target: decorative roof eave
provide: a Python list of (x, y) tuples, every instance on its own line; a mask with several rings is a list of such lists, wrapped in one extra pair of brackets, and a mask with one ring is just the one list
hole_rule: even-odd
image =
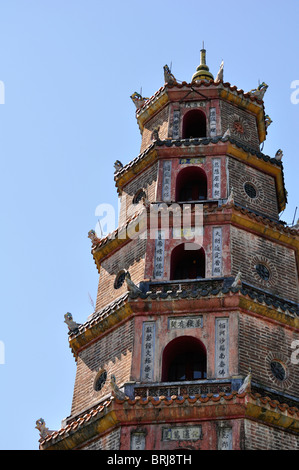
[(276, 400), (272, 400), (268, 397), (263, 397), (259, 394), (247, 393), (245, 399), (246, 405), (245, 417), (257, 421), (276, 427), (279, 427), (298, 434), (299, 432), (299, 412), (298, 408), (289, 408), (287, 404), (280, 403)]
[(104, 333), (128, 318), (133, 314), (131, 306), (127, 301), (129, 293), (127, 292), (120, 297), (112, 302), (98, 313), (92, 315), (90, 319), (85, 322), (84, 324), (80, 325), (77, 333), (73, 333), (69, 335), (69, 345), (76, 360), (81, 349), (95, 340)]
[(248, 419), (258, 421), (270, 426), (282, 428), (294, 433), (299, 433), (299, 413), (298, 409), (260, 395), (249, 392), (241, 393), (233, 392), (229, 394), (220, 393), (216, 396), (212, 394), (204, 395), (186, 396), (158, 397), (160, 398), (148, 397), (144, 399), (138, 397), (134, 399), (126, 398), (122, 400), (112, 398), (85, 413), (82, 417), (75, 419), (64, 428), (53, 432), (44, 439), (40, 439), (40, 450), (64, 450), (79, 449), (92, 439), (99, 439), (103, 435), (117, 427), (129, 425), (146, 425), (155, 422), (175, 425), (188, 417), (189, 422), (199, 423), (206, 420), (229, 419)]
[[(180, 293), (169, 290), (169, 292), (150, 292), (142, 296), (130, 296), (129, 299), (132, 305), (132, 309), (135, 314), (144, 312), (146, 302), (151, 302), (151, 314), (169, 314), (173, 309), (173, 302), (176, 301), (176, 312), (184, 311), (186, 307), (185, 300), (189, 302), (189, 308), (207, 312), (222, 310), (237, 311), (241, 310), (265, 317), (276, 322), (287, 325), (291, 328), (298, 329), (299, 325), (299, 303), (285, 301), (267, 292), (249, 285), (244, 282), (238, 288), (228, 287), (222, 287), (209, 292), (204, 289), (200, 291), (183, 291)], [(156, 304), (153, 303), (154, 299), (158, 301)]]
[(231, 85), (229, 82), (225, 82), (221, 80), (217, 81), (211, 81), (202, 80), (198, 81), (189, 83), (185, 82), (172, 84), (167, 85), (170, 94), (170, 90), (173, 90), (185, 88), (207, 88), (205, 89), (212, 88), (219, 89), (225, 91), (225, 95), (223, 92), (220, 93), (224, 95), (224, 98), (226, 94), (232, 94), (241, 98), (241, 103), (245, 106), (245, 100), (254, 104), (261, 107), (263, 106), (263, 100), (259, 99), (257, 96), (250, 92), (245, 92), (241, 89), (239, 89), (235, 86)]
[[(213, 144), (213, 146), (218, 145), (222, 145), (225, 153), (226, 149), (230, 144), (243, 151), (252, 155), (265, 162), (269, 163), (274, 166), (281, 169), (282, 165), (281, 161), (264, 154), (261, 152), (238, 141), (230, 136), (222, 137), (224, 136), (217, 136), (215, 137), (204, 137), (200, 138), (180, 139), (175, 139), (157, 140), (155, 143), (156, 147), (162, 148), (181, 147), (185, 148), (192, 147), (190, 148), (199, 147), (205, 149), (208, 145)], [(120, 172), (125, 171), (127, 166), (131, 166), (128, 164), (120, 170)], [(139, 160), (143, 154), (142, 154), (134, 160)]]
[[(243, 229), (250, 230), (259, 235), (265, 236), (265, 235), (283, 245), (294, 249), (298, 265), (299, 267), (299, 230), (296, 230), (291, 227), (287, 227), (278, 221), (272, 220), (264, 216), (259, 215), (247, 208), (232, 203), (228, 204), (224, 204), (218, 207), (211, 207), (205, 206), (204, 210), (205, 224), (214, 223), (214, 217), (219, 224), (219, 216), (221, 216), (221, 221), (232, 224)], [(91, 251), (99, 273), (101, 268), (101, 263), (104, 258), (110, 255), (116, 250), (133, 239), (146, 231), (148, 226), (149, 221), (147, 212), (144, 207), (134, 214), (126, 223), (104, 238), (99, 240), (97, 244), (93, 246)]]
[(141, 133), (144, 127), (144, 123), (149, 120), (152, 116), (162, 109), (169, 101), (167, 86), (163, 85), (153, 96), (146, 101), (142, 107), (136, 110), (136, 116), (140, 131)]
[[(259, 224), (263, 224), (265, 226), (273, 229), (274, 238), (277, 242), (281, 237), (277, 237), (277, 232), (282, 233), (287, 237), (282, 240), (288, 244), (289, 237), (295, 240), (299, 240), (299, 229), (294, 229), (296, 228), (286, 226), (278, 220), (271, 219), (248, 208), (237, 204), (233, 202), (225, 202), (221, 206), (213, 207), (213, 206), (205, 208), (204, 213), (204, 217), (209, 217), (206, 221), (206, 223), (213, 222), (213, 219), (209, 216), (214, 213), (218, 222), (219, 219), (219, 213), (223, 213), (225, 216), (220, 220), (230, 223), (232, 222), (232, 215), (235, 211), (241, 217), (243, 216), (255, 221)], [(256, 232), (259, 233), (264, 233), (264, 228)], [(248, 224), (244, 222), (244, 227), (248, 228)], [(230, 216), (227, 216), (229, 212)], [(242, 225), (242, 222), (239, 223)]]
[(262, 297), (257, 295), (254, 299), (250, 297), (251, 293), (245, 294), (246, 289), (243, 289), (242, 296), (240, 296), (239, 306), (242, 310), (250, 313), (250, 315), (256, 315), (265, 317), (274, 322), (286, 325), (295, 330), (298, 330), (299, 326), (299, 317), (296, 317), (287, 311), (283, 311), (280, 307), (276, 308), (272, 306), (268, 306), (265, 301), (260, 298)]
[(91, 252), (92, 254), (99, 273), (100, 273), (101, 263), (102, 259), (107, 256), (111, 254), (121, 246), (132, 240), (136, 238), (145, 231), (147, 222), (147, 218), (145, 209), (143, 208), (135, 213), (126, 223), (109, 234), (105, 237), (99, 240), (97, 244), (93, 246)]
[[(204, 210), (205, 224), (214, 223), (214, 217), (219, 223), (219, 215), (223, 216), (221, 221), (228, 223), (233, 223), (243, 228), (250, 229), (259, 234), (265, 234), (268, 229), (267, 234), (273, 239), (286, 245), (290, 246), (299, 251), (299, 231), (286, 226), (279, 222), (257, 214), (249, 209), (233, 203), (227, 204), (215, 207), (215, 206), (210, 207), (204, 204)], [(133, 239), (132, 235), (140, 236), (148, 227), (148, 215), (144, 207), (137, 212), (122, 226), (118, 228), (110, 234), (96, 242), (91, 251), (99, 272), (101, 262), (105, 257), (110, 255), (122, 245)]]
[[(157, 149), (168, 149), (172, 148), (180, 153), (180, 148), (183, 147), (185, 152), (189, 147), (194, 152), (194, 147), (198, 147), (200, 152), (204, 152), (207, 146), (211, 144), (217, 147), (223, 144), (223, 152), (226, 153), (228, 148), (233, 152), (235, 157), (244, 160), (248, 159), (249, 156), (254, 157), (261, 162), (262, 170), (272, 174), (274, 170), (270, 170), (269, 167), (276, 169), (275, 176), (279, 171), (283, 173), (283, 167), (281, 162), (258, 151), (242, 144), (230, 137), (225, 137), (220, 136), (211, 138), (175, 139), (159, 140), (154, 142), (144, 151), (118, 171), (114, 176), (115, 184), (119, 195), (122, 193), (122, 189), (130, 180), (149, 166), (160, 157)], [(283, 196), (286, 202), (286, 194), (283, 182)], [(254, 164), (255, 160), (251, 159), (250, 164)], [(260, 167), (256, 164), (255, 166)]]
[[(125, 292), (124, 294), (101, 310), (92, 314), (88, 320), (83, 324), (79, 326), (78, 331), (74, 332), (69, 335), (69, 345), (76, 360), (81, 350), (92, 342), (96, 340), (107, 331), (124, 321), (129, 319), (133, 315), (144, 314), (146, 304), (150, 302), (152, 305), (152, 313), (156, 312), (154, 308), (158, 306), (160, 313), (169, 310), (168, 301), (172, 303), (174, 299), (172, 295), (163, 295), (163, 293), (153, 293), (137, 294), (129, 292)], [(217, 304), (217, 308), (226, 308), (230, 309), (237, 308), (240, 300), (234, 294), (238, 293), (238, 289), (232, 289), (231, 294), (230, 290), (218, 291), (213, 295), (207, 297), (204, 292), (202, 296), (199, 291), (196, 296), (192, 295), (189, 297), (189, 301), (196, 301), (196, 307), (206, 309), (216, 308), (215, 303), (215, 299)], [(183, 292), (181, 296), (176, 294), (176, 310), (185, 309), (185, 301), (186, 297)], [(157, 300), (158, 304), (153, 304), (153, 300)], [(161, 301), (168, 300), (167, 302), (159, 302)], [(228, 296), (223, 294), (230, 294)]]
[(118, 194), (121, 195), (123, 186), (127, 183), (134, 177), (141, 172), (148, 166), (154, 162), (157, 158), (157, 151), (155, 147), (155, 143), (153, 143), (142, 153), (140, 154), (128, 164), (123, 167), (120, 171), (115, 174), (114, 179)]
[(168, 292), (151, 290), (147, 292), (138, 293), (126, 292), (101, 310), (92, 314), (86, 322), (78, 327), (78, 331), (69, 335), (69, 344), (75, 358), (84, 347), (94, 341), (109, 330), (134, 315), (140, 315), (149, 310), (147, 305), (151, 304), (150, 313), (168, 314), (173, 309), (173, 302), (176, 302), (176, 312), (185, 311), (187, 299), (190, 308), (194, 302), (193, 308), (208, 312), (221, 309), (226, 309), (230, 311), (242, 309), (248, 312), (266, 317), (274, 321), (285, 324), (292, 328), (299, 328), (299, 304), (280, 299), (260, 289), (248, 285), (244, 281), (240, 287), (233, 287), (222, 280), (213, 279), (220, 284), (216, 287), (211, 284), (209, 291), (205, 286), (181, 291), (171, 290), (171, 283), (164, 282), (169, 288)]

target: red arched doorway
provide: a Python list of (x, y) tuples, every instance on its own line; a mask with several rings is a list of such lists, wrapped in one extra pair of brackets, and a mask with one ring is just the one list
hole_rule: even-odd
[(171, 341), (164, 349), (162, 363), (162, 381), (165, 382), (188, 381), (206, 379), (207, 364), (206, 353), (206, 349), (201, 341), (191, 336), (181, 336)]
[(207, 199), (207, 177), (205, 171), (201, 168), (192, 166), (185, 168), (179, 172), (176, 181), (176, 202), (185, 202), (205, 200)]
[[(188, 250), (188, 243), (182, 243), (173, 249), (171, 256), (170, 280), (177, 280), (198, 279), (205, 278), (205, 254), (204, 249), (199, 247), (198, 251), (194, 249)], [(193, 249), (194, 248), (194, 244), (192, 244)]]
[(185, 115), (183, 119), (183, 130), (182, 134), (184, 139), (193, 138), (197, 138), (206, 137), (206, 116), (203, 111), (196, 109), (188, 111)]

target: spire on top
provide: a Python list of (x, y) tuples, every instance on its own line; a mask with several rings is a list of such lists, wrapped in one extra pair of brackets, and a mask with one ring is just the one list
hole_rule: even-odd
[(197, 68), (196, 71), (192, 77), (192, 82), (201, 81), (201, 80), (214, 81), (214, 78), (212, 74), (209, 70), (209, 68), (206, 64), (206, 51), (204, 47), (204, 42), (203, 40), (203, 45), (201, 51), (201, 59), (200, 64)]

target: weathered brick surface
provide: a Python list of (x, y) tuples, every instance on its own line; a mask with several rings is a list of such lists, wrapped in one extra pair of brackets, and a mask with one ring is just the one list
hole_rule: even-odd
[[(248, 145), (248, 147), (255, 149), (259, 151), (260, 150), (256, 119), (251, 113), (240, 108), (234, 105), (228, 103), (222, 100), (220, 103), (221, 111), (221, 119), (222, 135), (229, 129), (233, 138), (243, 144)], [(235, 122), (239, 122), (243, 128), (243, 131), (240, 133), (236, 132)]]
[[(235, 203), (240, 204), (243, 206), (258, 212), (271, 218), (278, 219), (278, 210), (276, 194), (276, 190), (274, 178), (260, 171), (246, 165), (228, 156), (228, 169), (229, 185), (230, 189), (233, 188)], [(245, 183), (249, 183), (253, 185), (256, 190), (257, 198), (250, 198), (245, 191), (244, 187)]]
[(245, 450), (299, 450), (299, 439), (297, 435), (271, 427), (249, 420), (245, 420)]
[(92, 442), (86, 446), (84, 446), (83, 450), (119, 450), (120, 448), (120, 428), (118, 428), (107, 434), (99, 439), (96, 440)]
[[(134, 321), (128, 321), (114, 330), (102, 337), (97, 341), (91, 344), (87, 348), (80, 352), (77, 362), (77, 367), (71, 415), (74, 416), (95, 404), (103, 397), (111, 393), (110, 379), (111, 375), (115, 375), (118, 386), (130, 380), (130, 375), (132, 358), (133, 344)], [(94, 383), (99, 371), (103, 370), (107, 370), (107, 380), (101, 391), (94, 391)]]
[(157, 173), (158, 169), (158, 164), (156, 163), (150, 167), (137, 176), (130, 182), (124, 186), (123, 191), (121, 197), (121, 202), (119, 222), (119, 226), (121, 226), (133, 215), (138, 211), (142, 209), (142, 201), (137, 204), (133, 204), (134, 197), (139, 190), (142, 189), (145, 191), (146, 197), (150, 202), (154, 202), (156, 199)]
[[(299, 366), (292, 363), (292, 354), (293, 350), (291, 346), (293, 341), (299, 338), (298, 332), (288, 329), (283, 326), (266, 320), (241, 313), (239, 317), (239, 373), (245, 376), (251, 366), (252, 371), (252, 381), (280, 392), (296, 397), (299, 393)], [(277, 360), (283, 364), (286, 370), (286, 379), (282, 381), (278, 380), (272, 373), (270, 365), (272, 360)]]
[(140, 151), (143, 152), (153, 141), (152, 136), (154, 129), (159, 129), (159, 136), (160, 140), (165, 140), (168, 136), (168, 128), (169, 110), (169, 106), (167, 106), (154, 116), (145, 124), (142, 135), (142, 140), (141, 147)]
[(144, 272), (146, 245), (147, 241), (142, 239), (135, 239), (130, 241), (119, 250), (114, 253), (102, 262), (98, 287), (98, 292), (96, 304), (96, 310), (100, 309), (119, 297), (122, 294), (128, 290), (126, 283), (125, 283), (118, 289), (114, 289), (114, 283), (118, 272), (123, 269), (128, 270), (130, 273), (131, 279), (136, 285), (144, 279)]
[[(242, 279), (255, 286), (292, 301), (298, 302), (298, 279), (295, 255), (293, 250), (287, 247), (271, 241), (263, 237), (257, 236), (251, 233), (231, 226), (231, 246), (232, 268), (232, 274), (236, 275), (239, 270), (242, 272)], [(264, 281), (257, 273), (255, 267), (258, 263), (265, 264), (270, 271), (270, 277), (269, 281)]]

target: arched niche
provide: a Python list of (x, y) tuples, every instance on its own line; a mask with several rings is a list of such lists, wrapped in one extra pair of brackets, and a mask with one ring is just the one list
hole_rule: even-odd
[(182, 169), (178, 174), (176, 180), (176, 202), (185, 202), (196, 201), (196, 202), (207, 199), (207, 177), (205, 172), (201, 167), (190, 166)]
[(162, 381), (167, 382), (190, 381), (206, 379), (207, 363), (207, 358), (206, 349), (203, 343), (195, 337), (189, 336), (182, 336), (176, 338), (169, 343), (168, 343), (163, 352), (162, 365)]
[(193, 280), (198, 279), (205, 278), (205, 253), (203, 248), (193, 243), (182, 243), (173, 249), (171, 255), (170, 280), (186, 280), (188, 279)]
[(206, 116), (204, 112), (200, 110), (196, 109), (192, 109), (186, 113), (183, 119), (183, 124), (182, 135), (183, 139), (196, 138), (206, 137), (207, 133)]

